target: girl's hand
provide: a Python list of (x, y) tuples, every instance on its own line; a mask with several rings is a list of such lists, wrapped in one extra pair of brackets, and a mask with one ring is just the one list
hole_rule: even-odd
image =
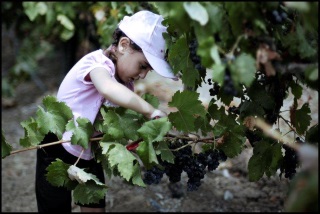
[(150, 117), (151, 119), (155, 119), (165, 117), (168, 115), (166, 113), (158, 109), (155, 109), (153, 113), (152, 113)]

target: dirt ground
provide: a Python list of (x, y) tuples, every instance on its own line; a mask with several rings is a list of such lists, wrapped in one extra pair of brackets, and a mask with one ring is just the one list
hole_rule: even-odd
[[(284, 206), (289, 182), (276, 176), (270, 178), (264, 177), (257, 182), (248, 182), (247, 165), (252, 150), (246, 149), (239, 156), (220, 165), (218, 169), (207, 173), (198, 191), (186, 192), (186, 175), (184, 174), (181, 182), (176, 185), (170, 185), (165, 175), (160, 184), (143, 188), (127, 184), (121, 179), (115, 177), (106, 181), (109, 188), (106, 197), (106, 212), (284, 212)], [(17, 87), (17, 97), (13, 100), (2, 100), (2, 127), (7, 141), (13, 146), (14, 150), (20, 149), (19, 140), (25, 133), (19, 123), (34, 115), (44, 96), (48, 94), (55, 95), (57, 89), (62, 78), (61, 67), (61, 56), (43, 62), (38, 73), (38, 77), (46, 87), (46, 90), (41, 90), (34, 81), (25, 82)], [(34, 184), (36, 156), (36, 150), (31, 150), (6, 157), (2, 161), (1, 212), (37, 212)], [(153, 79), (152, 74), (147, 85), (148, 79), (137, 85), (137, 93), (150, 92), (160, 97), (163, 109), (166, 107), (166, 103), (173, 93), (181, 87), (180, 82), (175, 83), (164, 81), (159, 77)], [(74, 205), (73, 212), (79, 212), (80, 208)], [(313, 119), (318, 120), (318, 113)]]

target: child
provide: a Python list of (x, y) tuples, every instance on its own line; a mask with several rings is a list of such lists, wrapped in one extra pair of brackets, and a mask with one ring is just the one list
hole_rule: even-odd
[[(81, 117), (87, 118), (93, 123), (99, 112), (100, 107), (104, 104), (110, 106), (120, 106), (131, 109), (142, 114), (147, 118), (163, 117), (167, 116), (165, 112), (155, 108), (133, 92), (134, 88), (134, 81), (145, 77), (150, 70), (154, 70), (163, 77), (178, 80), (173, 74), (169, 64), (165, 60), (165, 41), (161, 33), (166, 32), (166, 28), (161, 24), (163, 17), (148, 11), (140, 11), (131, 16), (125, 16), (118, 26), (113, 35), (114, 41), (106, 50), (97, 50), (86, 55), (76, 63), (63, 80), (59, 88), (57, 95), (58, 100), (66, 103), (73, 111), (74, 118)], [(45, 176), (47, 166), (53, 161), (58, 158), (69, 164), (74, 164), (79, 157), (81, 158), (77, 165), (80, 168), (90, 168), (90, 173), (97, 175), (100, 181), (104, 183), (104, 172), (102, 166), (94, 160), (91, 154), (90, 144), (88, 150), (83, 150), (81, 146), (72, 144), (68, 142), (63, 144), (47, 147), (37, 151), (36, 182), (36, 195), (39, 212), (71, 212), (71, 191), (61, 187), (55, 187), (48, 183)], [(101, 200), (98, 204), (79, 204), (82, 212), (105, 212), (105, 200)], [(44, 137), (42, 144), (59, 140), (54, 134), (50, 133)], [(70, 140), (72, 133), (68, 132), (63, 134), (63, 140)]]

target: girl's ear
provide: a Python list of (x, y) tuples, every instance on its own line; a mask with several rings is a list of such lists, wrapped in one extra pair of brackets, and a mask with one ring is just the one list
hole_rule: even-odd
[(126, 51), (126, 49), (128, 49), (130, 45), (130, 39), (127, 37), (122, 37), (119, 42), (118, 47), (119, 52), (122, 53)]

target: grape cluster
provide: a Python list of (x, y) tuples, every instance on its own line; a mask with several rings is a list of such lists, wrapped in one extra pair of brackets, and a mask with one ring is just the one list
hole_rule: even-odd
[(231, 75), (229, 69), (227, 69), (225, 74), (224, 79), (223, 89), (225, 94), (235, 96), (238, 94), (236, 89), (235, 89), (233, 81), (231, 77)]
[(153, 166), (153, 167), (145, 172), (143, 181), (148, 185), (155, 184), (159, 184), (163, 176), (164, 172), (164, 171), (160, 169), (156, 166)]
[(227, 157), (223, 151), (221, 150), (207, 150), (205, 153), (207, 157), (207, 165), (208, 171), (212, 171), (216, 169), (219, 165), (221, 160), (222, 161), (226, 161)]
[(271, 18), (272, 23), (277, 24), (282, 24), (287, 18), (288, 17), (286, 12), (284, 11), (273, 10), (271, 14), (272, 14), (272, 20)]
[(191, 60), (194, 64), (195, 65), (195, 69), (199, 71), (199, 73), (205, 73), (206, 71), (205, 66), (204, 68), (201, 64), (201, 60), (200, 56), (197, 55), (197, 53), (198, 43), (196, 39), (192, 39), (189, 44), (189, 48), (190, 54), (189, 56)]
[(187, 191), (194, 191), (198, 189), (201, 185), (201, 180), (205, 177), (206, 171), (206, 167), (210, 171), (216, 169), (219, 165), (220, 161), (224, 161), (228, 158), (222, 150), (207, 150), (206, 152), (197, 154), (193, 154), (191, 146), (187, 146), (183, 147), (188, 142), (184, 141), (177, 141), (170, 144), (169, 148), (173, 150), (179, 148), (178, 150), (173, 151), (174, 157), (174, 163), (170, 163), (166, 161), (163, 161), (160, 159), (159, 163), (162, 169), (156, 166), (146, 171), (144, 175), (144, 179), (145, 183), (149, 185), (154, 184), (158, 184), (163, 176), (163, 173), (167, 175), (171, 183), (175, 183), (181, 181), (181, 175), (183, 171), (187, 174), (188, 178), (187, 185)]
[(280, 173), (280, 177), (282, 173), (284, 173), (284, 177), (289, 179), (291, 180), (294, 176), (296, 172), (296, 168), (298, 167), (298, 157), (296, 151), (292, 148), (284, 144), (281, 146), (284, 148), (285, 152), (285, 154), (283, 158), (283, 162), (280, 168), (281, 174)]
[(228, 108), (228, 112), (231, 113), (239, 115), (240, 113), (240, 109), (238, 108), (240, 107), (232, 106)]
[(257, 133), (254, 132), (256, 131), (252, 131), (248, 129), (245, 132), (245, 134), (248, 140), (252, 147), (254, 147), (256, 141), (257, 142), (262, 140), (262, 136), (261, 138)]
[(218, 83), (214, 82), (212, 84), (210, 77), (208, 80), (208, 84), (211, 85), (213, 85), (213, 87), (209, 89), (210, 96), (214, 96), (218, 94), (220, 89), (220, 85), (219, 87)]

